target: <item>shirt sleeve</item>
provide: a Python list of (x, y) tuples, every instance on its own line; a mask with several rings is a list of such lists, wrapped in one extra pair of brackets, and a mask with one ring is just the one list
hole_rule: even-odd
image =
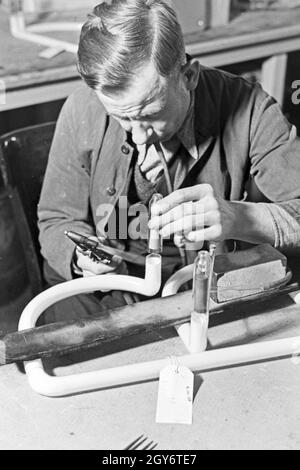
[(64, 230), (73, 230), (88, 236), (95, 235), (94, 227), (90, 220), (89, 197), (90, 177), (87, 170), (87, 160), (89, 156), (80, 147), (78, 143), (78, 130), (75, 125), (73, 116), (74, 110), (73, 99), (71, 96), (64, 105), (57, 123), (56, 129), (50, 152), (49, 158), (38, 208), (38, 222), (40, 234), (41, 253), (52, 268), (66, 280), (72, 279), (72, 259), (74, 251), (74, 245), (64, 234)]
[(300, 200), (298, 199), (293, 200), (276, 204), (265, 204), (267, 210), (271, 215), (273, 222), (275, 237), (275, 247), (283, 251), (296, 251), (300, 253)]
[(272, 217), (274, 230), (275, 247), (282, 250), (300, 247), (300, 141), (294, 128), (287, 120), (283, 114), (279, 105), (272, 97), (261, 91), (259, 103), (254, 110), (250, 135), (250, 141), (251, 175), (259, 189), (270, 202), (265, 204), (266, 209)]

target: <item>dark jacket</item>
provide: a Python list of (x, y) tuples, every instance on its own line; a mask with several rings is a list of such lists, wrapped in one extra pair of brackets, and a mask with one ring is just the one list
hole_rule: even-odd
[[(247, 200), (264, 204), (265, 210), (270, 212), (273, 218), (275, 246), (280, 249), (292, 248), (300, 245), (300, 142), (294, 129), (284, 117), (278, 104), (262, 90), (260, 85), (215, 69), (202, 67), (198, 86), (195, 95), (195, 137), (199, 152), (199, 160), (182, 164), (174, 188), (202, 183), (212, 184), (216, 195), (231, 201)], [(89, 235), (101, 233), (120, 195), (127, 195), (129, 182), (128, 174), (134, 151), (128, 136), (116, 121), (107, 115), (94, 91), (83, 84), (66, 101), (59, 118), (51, 150), (38, 210), (42, 254), (54, 270), (67, 279), (72, 279), (71, 262), (74, 246), (64, 235), (64, 230), (69, 229)], [(107, 204), (107, 215), (103, 218), (103, 204)]]

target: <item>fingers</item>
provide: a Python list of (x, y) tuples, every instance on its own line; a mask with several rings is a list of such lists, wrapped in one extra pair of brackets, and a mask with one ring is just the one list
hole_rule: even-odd
[(194, 229), (204, 227), (204, 214), (196, 214), (198, 215), (187, 216), (183, 218), (179, 219), (164, 226), (160, 231), (163, 238), (168, 238), (172, 236), (172, 234), (181, 233), (185, 234), (190, 232)]
[(220, 206), (220, 201), (215, 198), (212, 187), (208, 185), (203, 184), (192, 187), (183, 189), (176, 191), (169, 196), (158, 202), (153, 208), (154, 215), (149, 222), (149, 229), (159, 230), (163, 238), (169, 238), (173, 235), (183, 236), (189, 241), (198, 243), (207, 240), (219, 240), (223, 233), (222, 220), (222, 203)]
[(220, 215), (218, 211), (211, 211), (204, 214), (200, 213), (195, 215), (189, 216), (184, 217), (164, 226), (160, 231), (163, 238), (168, 238), (177, 233), (182, 233), (186, 235), (193, 231), (198, 231), (196, 230), (202, 229), (207, 226), (212, 226), (220, 223)]
[[(76, 248), (76, 256), (77, 254), (76, 264), (82, 271), (84, 277), (89, 277), (97, 275), (106, 274), (110, 273), (111, 274), (116, 271), (121, 273), (126, 271), (126, 264), (124, 269), (123, 263), (117, 268), (106, 265), (104, 263), (98, 262), (89, 257), (90, 252), (82, 249), (78, 246)], [(94, 236), (89, 236), (89, 240), (100, 241), (105, 245), (107, 241), (106, 239)]]
[(186, 238), (191, 242), (215, 241), (221, 239), (223, 231), (222, 226), (220, 223), (201, 230), (194, 231), (187, 235)]
[[(159, 230), (166, 225), (178, 220), (182, 218), (188, 217), (192, 215), (205, 214), (209, 212), (218, 210), (218, 203), (212, 193), (199, 200), (195, 202), (190, 201), (180, 204), (167, 211), (153, 217), (151, 219), (149, 223), (149, 229)], [(157, 208), (157, 207), (160, 202), (153, 207)]]
[(198, 201), (204, 197), (213, 195), (213, 189), (211, 185), (205, 184), (201, 184), (191, 187), (182, 189), (175, 191), (171, 194), (155, 204), (152, 209), (152, 214), (157, 215), (166, 213), (174, 208), (179, 205), (186, 202), (193, 201)]
[(159, 230), (163, 237), (166, 238), (177, 232), (186, 232), (214, 224), (220, 223), (220, 213), (217, 200), (212, 196), (207, 196), (200, 201), (184, 203), (172, 209), (168, 212), (162, 215), (153, 217), (149, 223), (149, 229)]
[(77, 261), (76, 263), (79, 268), (84, 272), (88, 272), (92, 273), (93, 276), (102, 274), (111, 273), (115, 270), (111, 267), (99, 262), (97, 262), (92, 259), (81, 251), (77, 250)]

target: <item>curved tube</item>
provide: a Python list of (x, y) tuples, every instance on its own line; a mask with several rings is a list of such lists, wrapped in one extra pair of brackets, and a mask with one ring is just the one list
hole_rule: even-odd
[(28, 304), (22, 313), (19, 323), (19, 330), (29, 329), (34, 327), (38, 319), (48, 307), (61, 300), (78, 294), (89, 293), (99, 290), (114, 290), (117, 282), (119, 290), (143, 294), (150, 297), (153, 296), (159, 291), (161, 283), (161, 257), (158, 255), (148, 255), (146, 259), (145, 274), (145, 279), (121, 275), (103, 275), (73, 280), (63, 283), (57, 285), (48, 289), (37, 296)]
[[(115, 288), (117, 279), (119, 289), (142, 294), (148, 296), (152, 296), (156, 294), (160, 288), (161, 284), (161, 256), (155, 254), (147, 255), (145, 269), (145, 279), (118, 275), (113, 275), (97, 276), (90, 278), (79, 279), (60, 284), (49, 289), (41, 293), (30, 302), (24, 310), (21, 316), (19, 324), (19, 331), (35, 327), (36, 321), (48, 307), (61, 300), (80, 293), (87, 293), (103, 289), (110, 290)], [(44, 371), (42, 361), (40, 360), (33, 360), (24, 364), (29, 383), (37, 393), (48, 396), (59, 396), (86, 391), (97, 388), (101, 388), (118, 384), (125, 383), (135, 376), (135, 366), (127, 367), (123, 367), (85, 374), (76, 374), (72, 376), (62, 377), (51, 377)], [(131, 375), (129, 369), (133, 369)]]
[[(54, 397), (67, 395), (91, 390), (123, 385), (142, 381), (156, 379), (159, 375), (162, 368), (169, 364), (169, 360), (165, 359), (112, 368), (103, 370), (77, 374), (64, 377), (56, 377), (50, 376), (44, 371), (41, 359), (25, 363), (25, 368), (30, 386), (39, 394)], [(184, 356), (177, 359), (179, 363), (188, 367), (193, 371), (204, 371), (287, 356), (298, 356), (300, 352), (300, 336), (297, 337), (215, 350)], [(23, 312), (19, 326), (19, 330), (34, 327), (37, 319), (47, 307), (60, 299), (67, 297), (64, 290), (67, 286), (68, 293), (80, 290), (84, 285), (84, 292), (89, 292), (103, 287), (108, 288), (116, 285), (116, 276), (107, 276), (80, 280), (79, 285), (77, 280), (57, 286), (41, 294), (30, 303)], [(155, 293), (154, 282), (157, 291), (160, 285), (161, 269), (161, 261), (159, 256), (151, 255), (147, 259), (145, 280), (118, 276), (123, 284), (123, 290), (138, 289), (136, 292), (151, 295)], [(164, 296), (175, 294), (175, 286), (179, 286), (180, 271), (168, 281), (163, 292)], [(192, 277), (192, 270), (190, 266), (183, 269), (182, 284)], [(153, 282), (153, 286), (148, 287), (149, 282)], [(51, 291), (49, 299), (46, 293)], [(300, 301), (297, 296), (295, 301)]]
[[(180, 325), (175, 328), (178, 334), (188, 350), (192, 354), (201, 353), (201, 349), (199, 352), (199, 345), (206, 345), (204, 334), (201, 340), (201, 334), (208, 329), (208, 325), (203, 324), (203, 329), (199, 328), (197, 324), (199, 321), (205, 323), (204, 318), (200, 318), (192, 312), (191, 317), (191, 322)], [(162, 292), (162, 297), (166, 297), (174, 295), (177, 293), (181, 285), (189, 281), (193, 278), (194, 265), (189, 265), (176, 272), (166, 283)], [(290, 355), (289, 351), (289, 347), (294, 341), (294, 350), (291, 354), (295, 353), (295, 350), (298, 350), (298, 355), (300, 351), (300, 336), (297, 338), (293, 338), (289, 340), (286, 340), (287, 349), (285, 355)], [(293, 299), (296, 304), (300, 305), (300, 291)], [(276, 351), (276, 341), (273, 341), (274, 345)], [(238, 348), (235, 348), (238, 354)], [(276, 357), (276, 353), (275, 355), (269, 357)], [(224, 353), (227, 351), (223, 348)], [(261, 360), (265, 359), (261, 356)], [(271, 343), (265, 343), (269, 345)], [(230, 363), (226, 364), (230, 366)]]
[[(172, 275), (165, 285), (162, 293), (162, 297), (166, 297), (174, 295), (177, 293), (182, 284), (189, 281), (193, 279), (194, 269), (194, 264), (186, 266)], [(199, 352), (194, 346), (195, 341), (195, 337), (191, 331), (191, 323), (186, 323), (179, 326), (174, 327), (184, 344), (187, 349), (190, 353), (194, 353)], [(193, 337), (193, 344), (191, 348), (191, 340)]]
[(189, 281), (193, 278), (194, 266), (193, 264), (186, 266), (178, 271), (170, 277), (163, 288), (162, 297), (167, 297), (176, 294), (181, 286), (185, 283)]
[[(82, 373), (64, 377), (53, 377), (45, 373), (41, 360), (32, 361), (26, 364), (26, 371), (30, 385), (38, 394), (54, 397), (67, 395), (92, 390), (134, 383), (139, 381), (152, 380), (158, 377), (162, 368), (170, 363), (168, 359), (135, 364), (92, 372)], [(253, 362), (299, 354), (300, 346), (300, 337), (291, 338), (268, 342), (256, 343), (250, 345), (238, 346), (189, 355), (178, 358), (178, 362), (194, 371), (200, 372)]]
[(300, 293), (299, 293), (295, 296), (294, 301), (295, 303), (300, 305)]
[(189, 345), (188, 349), (191, 354), (194, 354), (205, 351), (207, 349), (207, 345), (208, 327), (209, 317), (207, 314), (203, 314), (196, 312), (191, 312), (190, 332)]

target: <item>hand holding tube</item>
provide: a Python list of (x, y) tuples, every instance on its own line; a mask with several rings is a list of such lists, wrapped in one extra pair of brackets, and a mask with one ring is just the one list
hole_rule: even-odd
[[(125, 263), (120, 263), (119, 266), (113, 265), (107, 265), (103, 263), (98, 261), (92, 256), (90, 256), (90, 252), (84, 250), (77, 245), (75, 252), (75, 262), (77, 267), (81, 270), (84, 277), (89, 277), (93, 276), (98, 275), (117, 272), (120, 273), (119, 269), (125, 267)], [(96, 237), (90, 237), (91, 241), (92, 240), (98, 241)]]
[(184, 188), (175, 191), (157, 203), (153, 212), (152, 217), (149, 223), (149, 228), (159, 230), (163, 238), (168, 238), (178, 233), (183, 234), (188, 241), (192, 242), (215, 241), (219, 241), (228, 238), (229, 232), (228, 224), (232, 227), (236, 221), (233, 221), (227, 210), (229, 202), (217, 200), (212, 187), (207, 184), (200, 184), (192, 187)]
[[(117, 266), (113, 265), (113, 266), (106, 265), (92, 258), (88, 254), (88, 252), (77, 246), (75, 252), (76, 266), (81, 270), (83, 278), (93, 277), (98, 275), (113, 274), (128, 274), (127, 270), (126, 263), (122, 262)], [(91, 241), (92, 240), (98, 241), (97, 237), (90, 237)], [(101, 289), (101, 292), (109, 292), (109, 290)]]
[(86, 237), (75, 232), (68, 231), (64, 234), (77, 245), (74, 254), (73, 265), (73, 269), (76, 274), (81, 274), (85, 277), (91, 277), (108, 273), (112, 274), (116, 273), (121, 274), (127, 274), (126, 264), (122, 262), (122, 259), (118, 256), (106, 253), (100, 249), (99, 240), (97, 237)]

